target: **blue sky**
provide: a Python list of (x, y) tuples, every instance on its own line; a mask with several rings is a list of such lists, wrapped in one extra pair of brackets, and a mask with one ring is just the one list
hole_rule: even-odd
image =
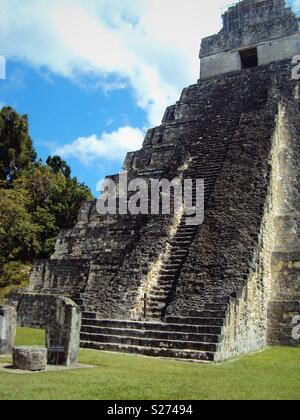
[(71, 165), (74, 175), (91, 187), (94, 193), (98, 181), (108, 174), (116, 173), (120, 170), (127, 151), (136, 150), (141, 146), (146, 129), (159, 124), (166, 107), (177, 100), (182, 89), (197, 80), (199, 72), (198, 52), (201, 38), (216, 32), (221, 28), (220, 13), (229, 2), (220, 0), (42, 0), (0, 0), (1, 19), (0, 32), (0, 54), (7, 58), (7, 79), (0, 81), (0, 106), (7, 105), (13, 106), (18, 112), (29, 115), (31, 136), (40, 157), (45, 160), (49, 154), (59, 153)]

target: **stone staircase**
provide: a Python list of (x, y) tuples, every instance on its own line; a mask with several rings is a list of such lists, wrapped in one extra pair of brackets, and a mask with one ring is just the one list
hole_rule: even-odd
[[(171, 254), (162, 265), (157, 284), (152, 290), (147, 301), (147, 319), (156, 320), (164, 319), (168, 305), (172, 299), (173, 294), (175, 293), (178, 279), (182, 268), (186, 260), (190, 246), (200, 226), (187, 226), (187, 216), (183, 216), (180, 224), (174, 237), (170, 243), (171, 249)], [(203, 143), (196, 143), (190, 146), (190, 155), (193, 157), (188, 169), (184, 172), (184, 179), (204, 179), (205, 183), (204, 188), (204, 208), (206, 209), (208, 201), (213, 190), (218, 175), (226, 157), (226, 153), (227, 149), (226, 144), (222, 145), (222, 137), (218, 136), (209, 141), (209, 152), (207, 155), (203, 153)], [(196, 186), (194, 183), (192, 191), (193, 197), (192, 204), (195, 205), (196, 193)], [(236, 120), (227, 123), (227, 128), (234, 129), (236, 126)], [(209, 161), (213, 162), (210, 165)]]
[(165, 312), (168, 302), (171, 298), (172, 293), (174, 289), (182, 267), (187, 257), (189, 247), (197, 231), (197, 226), (186, 226), (186, 217), (183, 218), (175, 236), (170, 244), (171, 246), (171, 254), (163, 264), (158, 280), (157, 285), (152, 290), (147, 303), (147, 318), (152, 319), (160, 319), (165, 316)]
[(152, 321), (146, 322), (126, 320), (120, 320), (98, 319), (97, 314), (90, 312), (83, 313), (83, 317), (81, 335), (81, 347), (90, 349), (123, 353), (189, 360), (201, 362), (214, 362), (216, 354), (219, 348), (219, 343), (221, 339), (226, 313), (230, 299), (223, 298), (218, 300), (213, 304), (208, 304), (203, 312), (193, 312), (187, 313), (185, 317), (167, 317), (165, 322)]
[[(88, 312), (90, 297), (86, 294), (78, 294), (74, 299), (83, 311), (83, 319), (81, 335), (81, 347), (98, 350), (160, 357), (164, 357), (205, 362), (214, 362), (218, 351), (230, 298), (215, 298), (213, 303), (206, 304), (203, 311), (191, 311), (181, 316), (166, 316), (168, 306), (172, 300), (182, 268), (187, 258), (189, 250), (194, 238), (201, 226), (190, 226), (186, 224), (186, 216), (184, 215), (170, 244), (171, 253), (162, 266), (157, 283), (147, 298), (146, 320), (142, 321), (106, 319), (94, 312)], [(207, 141), (195, 141), (189, 145), (189, 152), (192, 160), (188, 168), (183, 175), (185, 179), (205, 179), (204, 207), (206, 208), (217, 178), (226, 158), (230, 138), (224, 140), (221, 132), (215, 133), (205, 134)], [(234, 117), (222, 122), (227, 131), (233, 133), (238, 120)], [(196, 185), (193, 185), (193, 206), (195, 203)]]

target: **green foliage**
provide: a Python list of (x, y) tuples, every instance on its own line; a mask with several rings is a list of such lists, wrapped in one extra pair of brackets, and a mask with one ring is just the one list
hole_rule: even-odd
[(47, 258), (54, 251), (54, 247), (57, 235), (61, 229), (70, 228), (76, 223), (79, 209), (82, 202), (93, 198), (87, 186), (78, 183), (76, 178), (67, 177), (61, 172), (54, 172), (49, 165), (45, 166), (39, 163), (22, 172), (13, 184), (16, 191), (27, 191), (29, 198), (29, 207), (32, 223), (39, 225), (38, 239), (41, 246), (41, 250), (37, 255), (38, 258)]
[(56, 172), (56, 174), (61, 172), (66, 178), (70, 178), (71, 174), (71, 169), (64, 160), (60, 159), (62, 158), (58, 156), (52, 156), (54, 157), (49, 156), (46, 162), (48, 166), (52, 169), (55, 174)]
[(0, 207), (0, 263), (17, 260), (26, 261), (37, 256), (41, 250), (41, 247), (38, 238), (40, 228), (38, 224), (33, 223), (31, 215), (28, 211), (29, 198), (25, 191), (19, 192), (20, 191), (2, 189), (0, 192), (1, 194)]
[(0, 176), (3, 177), (4, 170), (11, 165), (13, 165), (20, 169), (24, 168), (29, 164), (35, 161), (36, 157), (36, 153), (32, 145), (32, 141), (28, 133), (28, 117), (25, 115), (22, 116), (17, 113), (10, 107), (4, 107), (0, 112)]
[(28, 120), (26, 116), (20, 116), (10, 108), (4, 108), (0, 113), (0, 171), (2, 177), (4, 169), (12, 165), (17, 166), (18, 170), (13, 182), (8, 184), (2, 181), (0, 188), (0, 298), (8, 288), (25, 285), (29, 275), (24, 275), (24, 270), (37, 258), (48, 258), (53, 252), (57, 236), (60, 230), (74, 226), (76, 222), (79, 209), (83, 201), (93, 199), (90, 190), (84, 185), (79, 183), (76, 178), (71, 178), (71, 169), (59, 156), (49, 157), (45, 166), (41, 161), (36, 162), (36, 154), (32, 146), (32, 142), (28, 134)]
[(21, 288), (26, 286), (28, 282), (31, 269), (31, 266), (17, 261), (13, 261), (3, 265), (0, 270), (0, 301), (4, 301), (13, 290)]

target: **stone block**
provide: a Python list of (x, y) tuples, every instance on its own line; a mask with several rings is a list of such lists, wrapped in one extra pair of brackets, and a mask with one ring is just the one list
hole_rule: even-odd
[(45, 371), (47, 364), (47, 349), (40, 347), (17, 347), (13, 349), (13, 368), (26, 371)]
[[(81, 312), (77, 306), (70, 300), (64, 300), (62, 306), (57, 300), (57, 309), (53, 321), (46, 326), (46, 340), (48, 351), (48, 364), (56, 364), (68, 366), (77, 362), (80, 345), (81, 314)], [(61, 348), (63, 350), (58, 353), (54, 352), (56, 348)]]
[(13, 307), (7, 306), (0, 306), (0, 354), (7, 354), (11, 353), (14, 344), (16, 332), (16, 322), (17, 316), (16, 311)]

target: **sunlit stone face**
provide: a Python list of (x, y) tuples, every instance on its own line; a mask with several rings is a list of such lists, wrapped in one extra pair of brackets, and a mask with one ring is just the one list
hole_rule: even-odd
[(0, 315), (0, 340), (5, 340), (6, 338), (5, 324), (5, 320), (4, 316)]

